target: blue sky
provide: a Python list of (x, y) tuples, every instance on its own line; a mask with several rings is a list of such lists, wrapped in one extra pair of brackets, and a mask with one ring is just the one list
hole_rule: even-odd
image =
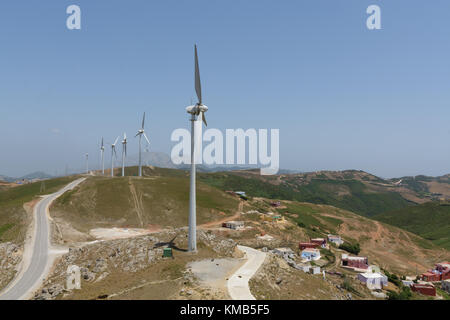
[[(125, 131), (130, 137), (137, 131), (142, 113), (148, 112), (147, 129), (152, 143), (151, 150), (169, 153), (171, 149), (170, 135), (173, 129), (190, 126), (184, 109), (195, 95), (193, 84), (193, 44), (198, 43), (204, 99), (209, 108), (208, 125), (217, 128), (280, 128), (280, 167), (305, 171), (359, 169), (385, 177), (422, 174), (437, 175), (450, 173), (450, 25), (448, 21), (450, 2), (444, 0), (422, 1), (342, 0), (288, 1), (246, 0), (134, 1), (102, 0), (53, 0), (41, 1), (7, 0), (0, 4), (0, 148), (0, 174), (17, 176), (38, 170), (62, 173), (66, 164), (72, 168), (83, 168), (84, 153), (89, 152), (92, 163), (98, 163), (98, 145), (101, 135), (109, 142)], [(370, 31), (366, 28), (366, 8), (372, 4), (380, 5), (382, 12), (382, 30)], [(82, 12), (82, 30), (66, 29), (66, 7), (72, 4), (80, 5)], [(137, 138), (129, 143), (129, 153), (137, 153)]]

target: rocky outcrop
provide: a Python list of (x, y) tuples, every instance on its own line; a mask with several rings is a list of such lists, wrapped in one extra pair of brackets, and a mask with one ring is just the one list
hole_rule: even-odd
[[(68, 253), (62, 256), (58, 262), (52, 274), (44, 284), (43, 289), (36, 293), (34, 299), (55, 299), (63, 293), (68, 293), (63, 286), (66, 280), (66, 272), (69, 265), (76, 265), (80, 267), (81, 281), (81, 286), (83, 289), (83, 282), (97, 282), (102, 281), (108, 277), (113, 270), (118, 270), (122, 272), (133, 273), (137, 272), (163, 259), (163, 247), (173, 246), (174, 250), (180, 249), (176, 246), (187, 247), (187, 228), (180, 228), (153, 234), (131, 238), (97, 242), (78, 248), (70, 248)], [(231, 256), (234, 252), (236, 245), (235, 240), (219, 238), (210, 231), (198, 230), (197, 234), (199, 241), (210, 247), (216, 252), (226, 256)], [(56, 288), (53, 288), (56, 283), (62, 284)]]
[(17, 267), (22, 259), (21, 248), (17, 245), (10, 242), (0, 243), (0, 290), (8, 285), (8, 284), (14, 277), (17, 271)]

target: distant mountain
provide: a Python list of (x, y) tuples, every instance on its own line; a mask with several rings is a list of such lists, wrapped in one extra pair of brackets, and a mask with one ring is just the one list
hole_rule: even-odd
[[(174, 169), (180, 167), (172, 163), (170, 156), (165, 153), (161, 152), (142, 152), (142, 165), (153, 166), (163, 168), (170, 168)], [(139, 160), (139, 154), (129, 155), (126, 162), (128, 166), (133, 166), (138, 164)]]
[(53, 176), (43, 172), (39, 171), (22, 176), (16, 180), (22, 180), (22, 179), (26, 180), (41, 179), (48, 179), (53, 178)]
[(23, 176), (21, 177), (12, 177), (0, 175), (0, 181), (12, 182), (20, 180), (24, 180), (43, 179), (49, 179), (54, 177), (44, 172), (37, 171)]
[(16, 179), (17, 178), (13, 178), (8, 176), (0, 175), (0, 181), (11, 182), (15, 181)]

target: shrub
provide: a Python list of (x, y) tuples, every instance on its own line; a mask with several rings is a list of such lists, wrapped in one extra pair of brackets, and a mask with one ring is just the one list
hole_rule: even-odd
[(358, 255), (360, 251), (360, 247), (359, 243), (353, 244), (348, 243), (344, 243), (340, 245), (339, 248), (344, 250), (348, 252), (353, 254)]

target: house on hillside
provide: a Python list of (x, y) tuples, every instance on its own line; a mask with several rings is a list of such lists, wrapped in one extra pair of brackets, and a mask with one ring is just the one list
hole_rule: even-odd
[(334, 235), (329, 234), (328, 237), (328, 241), (335, 244), (339, 247), (340, 245), (344, 243), (344, 242), (341, 238), (340, 236)]
[(280, 207), (281, 206), (281, 202), (279, 201), (273, 201), (275, 202), (271, 202), (270, 205), (273, 207)]
[(317, 266), (312, 267), (310, 269), (310, 273), (315, 275), (316, 274), (320, 274), (321, 272), (321, 268)]
[(362, 282), (366, 284), (366, 285), (370, 290), (381, 289), (388, 284), (388, 277), (383, 274), (376, 272), (365, 272), (367, 273), (362, 273), (358, 274), (358, 279)]
[(314, 249), (318, 247), (319, 245), (317, 243), (305, 242), (300, 242), (299, 245), (299, 249), (301, 250), (308, 249), (306, 248)]
[(418, 284), (414, 283), (410, 287), (412, 291), (417, 292), (424, 295), (431, 296), (436, 296), (436, 289), (433, 285), (429, 284)]
[(327, 244), (327, 240), (323, 238), (314, 238), (310, 239), (311, 244), (312, 243), (315, 243), (322, 247), (322, 248), (326, 248)]
[(349, 256), (348, 254), (342, 254), (341, 259), (341, 266), (343, 267), (355, 269), (361, 269), (366, 270), (370, 267), (369, 266), (368, 258), (366, 257)]
[(301, 253), (301, 257), (303, 260), (304, 261), (311, 261), (318, 260), (321, 258), (320, 253), (321, 252), (317, 249), (306, 248), (308, 249), (304, 249)]
[(224, 222), (222, 225), (222, 227), (229, 228), (235, 230), (241, 229), (244, 228), (244, 222), (242, 221), (227, 221), (229, 222)]

